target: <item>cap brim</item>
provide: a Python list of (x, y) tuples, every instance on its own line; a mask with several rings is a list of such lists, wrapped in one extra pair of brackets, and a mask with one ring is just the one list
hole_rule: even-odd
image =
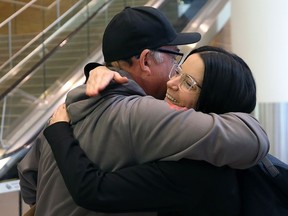
[(194, 33), (178, 33), (176, 38), (168, 44), (166, 45), (182, 45), (195, 43), (199, 41), (200, 41), (201, 37), (201, 34), (197, 32), (192, 32)]

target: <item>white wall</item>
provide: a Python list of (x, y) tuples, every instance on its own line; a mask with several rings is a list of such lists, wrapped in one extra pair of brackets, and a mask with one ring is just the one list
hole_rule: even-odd
[(257, 95), (258, 105), (256, 111), (256, 116), (259, 120), (268, 134), (271, 144), (271, 148), (270, 153), (278, 157), (288, 163), (288, 21), (288, 0), (231, 0), (231, 35), (232, 51), (241, 56), (248, 64), (252, 70), (257, 84)]
[(288, 0), (231, 0), (231, 30), (232, 50), (238, 54), (246, 60), (254, 73), (258, 89), (258, 102), (288, 102), (288, 17)]

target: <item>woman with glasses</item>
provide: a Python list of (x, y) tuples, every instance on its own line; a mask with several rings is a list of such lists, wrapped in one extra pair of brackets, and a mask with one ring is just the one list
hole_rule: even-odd
[(165, 100), (180, 107), (193, 108), (198, 111), (209, 113), (211, 112), (219, 114), (230, 112), (241, 112), (250, 113), (254, 110), (256, 103), (256, 85), (251, 71), (247, 64), (239, 57), (220, 48), (205, 46), (194, 50), (190, 53), (183, 64), (179, 66), (176, 65), (169, 75), (170, 79), (167, 84), (167, 91)]
[[(181, 160), (177, 162), (159, 161), (121, 169), (114, 172), (105, 172), (100, 169), (88, 159), (74, 138), (72, 130), (67, 123), (65, 129), (58, 130), (63, 121), (69, 122), (69, 118), (63, 105), (54, 115), (50, 126), (44, 131), (45, 135), (51, 146), (57, 162), (68, 189), (77, 204), (90, 210), (111, 212), (144, 210), (149, 211), (154, 210), (167, 212), (177, 209), (178, 213), (174, 212), (166, 215), (221, 215), (239, 215), (237, 184), (233, 174), (229, 180), (225, 174), (233, 171), (226, 167), (216, 168), (204, 162), (199, 161)], [(223, 113), (233, 111), (251, 113), (256, 105), (256, 87), (251, 71), (244, 61), (237, 56), (219, 48), (206, 46), (192, 51), (181, 66), (175, 64), (170, 72), (170, 79), (167, 84), (167, 92), (165, 100), (172, 106), (179, 107), (193, 108), (206, 113), (210, 112)], [(226, 187), (231, 189), (231, 185), (235, 184), (234, 191), (225, 191), (220, 183), (224, 183)], [(226, 201), (234, 198), (234, 205), (227, 206)], [(186, 191), (176, 186), (180, 184), (187, 187)], [(212, 176), (218, 173), (217, 180)], [(193, 170), (187, 164), (195, 166)], [(191, 172), (194, 176), (187, 175)], [(199, 185), (207, 185), (203, 188)], [(222, 174), (225, 178), (221, 179)]]

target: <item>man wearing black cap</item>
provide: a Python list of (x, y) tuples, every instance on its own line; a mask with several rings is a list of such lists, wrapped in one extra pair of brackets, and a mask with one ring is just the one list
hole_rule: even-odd
[[(68, 93), (66, 101), (73, 128), (73, 132), (90, 159), (106, 171), (110, 171), (133, 165), (162, 159), (175, 161), (183, 158), (196, 159), (199, 151), (203, 153), (203, 149), (208, 149), (219, 145), (212, 154), (203, 155), (202, 159), (214, 164), (235, 166), (235, 168), (243, 168), (251, 166), (258, 154), (259, 146), (268, 141), (264, 131), (259, 131), (255, 121), (249, 117), (230, 114), (228, 118), (214, 115), (212, 116), (190, 110), (184, 112), (172, 110), (166, 102), (152, 98), (146, 93), (158, 98), (164, 98), (168, 74), (174, 64), (179, 62), (182, 55), (176, 46), (184, 44), (197, 42), (200, 38), (199, 33), (183, 33), (177, 34), (164, 16), (156, 9), (149, 7), (137, 7), (135, 8), (127, 8), (114, 17), (105, 30), (103, 41), (103, 52), (106, 63), (118, 70), (121, 74), (130, 78), (128, 83), (124, 85), (112, 84), (97, 97), (87, 97), (85, 93), (86, 86), (80, 86)], [(46, 140), (37, 144), (27, 155), (19, 165), (19, 172), (22, 194), (25, 201), (30, 204), (36, 203), (35, 215), (99, 215), (76, 206), (65, 185), (48, 144)], [(236, 201), (231, 208), (220, 209), (227, 214), (238, 210), (238, 198), (233, 183), (232, 190), (223, 192)], [(188, 203), (192, 200), (183, 200), (184, 195), (180, 200), (175, 200), (175, 204), (184, 202), (186, 207), (198, 207), (199, 203), (206, 208), (213, 199), (208, 198), (197, 203)], [(250, 155), (231, 155), (231, 150), (235, 151), (235, 147), (243, 145), (251, 150)], [(184, 163), (183, 170), (191, 177), (196, 166), (190, 166)], [(88, 195), (90, 188), (83, 187), (80, 192)], [(62, 122), (58, 132), (63, 133), (61, 127), (69, 127), (69, 125)], [(186, 189), (180, 185), (179, 194), (185, 194)], [(91, 201), (85, 202), (86, 197), (82, 197), (82, 202), (91, 207)], [(34, 168), (38, 171), (36, 184)], [(155, 170), (158, 175), (162, 176), (161, 170)], [(172, 177), (165, 180), (170, 184)], [(181, 180), (171, 182), (172, 186)], [(189, 190), (189, 195), (193, 195), (193, 190)], [(135, 209), (132, 202), (130, 209)], [(116, 211), (112, 208), (105, 211)], [(37, 184), (37, 199), (35, 194)], [(207, 194), (200, 198), (205, 199)], [(211, 175), (211, 181), (215, 180)], [(215, 212), (218, 206), (214, 206)], [(135, 215), (146, 215), (138, 213)], [(221, 136), (224, 132), (226, 136)], [(233, 141), (233, 146), (229, 145)], [(230, 173), (227, 177), (232, 177)]]
[(178, 45), (191, 44), (199, 41), (201, 37), (199, 33), (176, 33), (174, 29), (164, 15), (154, 8), (148, 7), (141, 7), (133, 8), (127, 7), (113, 18), (106, 28), (104, 33), (102, 49), (105, 61), (109, 66), (113, 62), (117, 62), (118, 64), (112, 64), (112, 65), (120, 68), (128, 72), (137, 83), (142, 87), (146, 94), (151, 95), (162, 100), (165, 96), (166, 90), (166, 84), (168, 80), (168, 74), (173, 65), (175, 59), (179, 60), (183, 55), (176, 46)]

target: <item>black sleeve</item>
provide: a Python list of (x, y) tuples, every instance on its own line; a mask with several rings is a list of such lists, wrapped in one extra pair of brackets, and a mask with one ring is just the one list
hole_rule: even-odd
[(85, 82), (86, 84), (87, 82), (89, 77), (90, 71), (94, 69), (99, 66), (103, 66), (102, 64), (94, 62), (89, 62), (91, 63), (86, 64), (84, 68)]
[[(73, 132), (69, 124), (65, 122), (60, 122), (52, 125), (45, 129), (44, 134), (50, 145), (67, 187), (73, 198), (78, 205), (85, 208), (96, 211), (113, 212), (138, 211), (157, 211), (173, 209), (182, 209), (186, 208), (193, 209), (199, 208), (201, 202), (202, 207), (212, 202), (216, 203), (220, 196), (225, 196), (225, 208), (227, 205), (227, 199), (234, 202), (235, 194), (230, 191), (230, 185), (226, 183), (234, 178), (227, 178), (227, 173), (230, 177), (229, 169), (215, 167), (203, 162), (198, 161), (182, 160), (178, 162), (159, 162), (149, 163), (121, 169), (113, 172), (105, 172), (99, 169), (99, 167), (90, 161), (74, 137)], [(217, 194), (215, 190), (219, 185), (220, 181), (224, 181), (223, 189), (229, 190), (229, 194), (224, 191), (221, 195)], [(211, 199), (211, 193), (216, 194)], [(234, 187), (234, 183), (231, 187)]]

